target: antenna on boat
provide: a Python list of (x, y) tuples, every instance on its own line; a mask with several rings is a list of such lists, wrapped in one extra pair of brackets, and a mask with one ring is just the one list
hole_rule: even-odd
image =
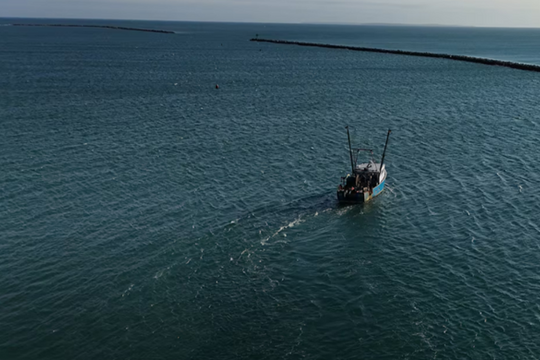
[(353, 159), (351, 143), (349, 131), (349, 127), (348, 125), (346, 126), (348, 139), (349, 148), (350, 158), (352, 171), (354, 174), (354, 168)]
[(381, 162), (380, 168), (380, 172), (382, 172), (383, 165), (386, 151), (391, 131), (390, 128), (388, 131), (385, 145)]

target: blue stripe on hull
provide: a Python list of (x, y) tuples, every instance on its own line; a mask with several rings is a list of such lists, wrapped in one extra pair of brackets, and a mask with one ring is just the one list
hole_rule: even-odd
[(372, 196), (374, 197), (378, 195), (384, 190), (385, 182), (387, 180), (383, 180), (380, 184), (373, 189), (373, 194)]

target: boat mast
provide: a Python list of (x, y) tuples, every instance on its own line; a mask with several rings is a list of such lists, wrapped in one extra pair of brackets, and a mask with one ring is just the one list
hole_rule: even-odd
[(389, 128), (387, 135), (387, 137), (385, 145), (381, 162), (380, 169), (380, 173), (382, 173), (382, 171), (385, 155), (391, 131)]
[(348, 139), (349, 149), (350, 157), (352, 173), (354, 173), (354, 169), (353, 158), (351, 144), (350, 136), (349, 131), (349, 127), (348, 125), (346, 126)]

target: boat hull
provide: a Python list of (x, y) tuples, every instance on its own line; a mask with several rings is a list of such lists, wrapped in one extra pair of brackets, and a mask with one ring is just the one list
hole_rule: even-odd
[(384, 190), (385, 184), (385, 179), (380, 184), (373, 188), (371, 192), (361, 193), (356, 193), (352, 194), (347, 192), (343, 190), (338, 190), (337, 195), (338, 201), (341, 203), (350, 203), (348, 204), (357, 203), (364, 203), (369, 201), (380, 194)]

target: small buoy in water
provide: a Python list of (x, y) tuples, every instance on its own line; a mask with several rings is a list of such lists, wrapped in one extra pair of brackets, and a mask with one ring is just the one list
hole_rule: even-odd
[(219, 89), (219, 85), (217, 83), (215, 87), (217, 89)]

